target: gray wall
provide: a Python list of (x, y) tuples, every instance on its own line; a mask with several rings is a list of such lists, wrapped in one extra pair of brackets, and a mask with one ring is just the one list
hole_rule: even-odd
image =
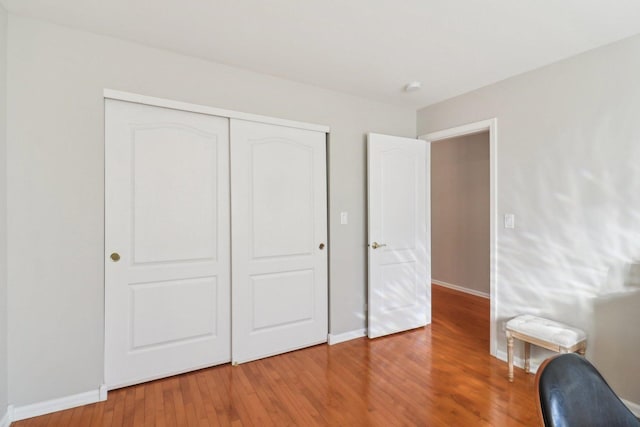
[[(329, 125), (331, 129), (329, 153), (330, 214), (330, 331), (336, 333), (365, 328), (364, 307), (366, 291), (365, 176), (365, 135), (368, 131), (415, 137), (416, 111), (387, 105), (147, 47), (10, 15), (9, 20), (9, 87), (8, 136), (9, 312), (9, 377), (11, 403), (20, 405), (96, 389), (103, 379), (103, 162), (103, 87), (241, 111)], [(339, 212), (349, 211), (349, 225), (339, 225)]]
[(490, 237), (489, 146), (489, 132), (457, 137), (431, 143), (431, 215), (432, 279), (483, 293), (488, 295), (490, 290)]
[(6, 97), (7, 93), (6, 86), (6, 79), (7, 57), (6, 53), (7, 41), (7, 13), (0, 4), (0, 420), (4, 415), (8, 405), (7, 371), (8, 367), (7, 360), (7, 267), (6, 245), (7, 237), (6, 206)]
[(637, 377), (640, 370), (640, 359), (637, 355), (640, 341), (640, 328), (635, 327), (640, 307), (640, 263), (634, 262), (614, 264), (608, 274), (603, 293), (595, 298), (593, 310), (594, 316), (593, 320), (594, 328), (591, 344), (593, 348), (592, 359), (600, 371), (622, 396), (627, 396), (629, 400), (638, 403), (640, 394), (640, 382)]
[[(640, 36), (636, 36), (501, 82), (423, 109), (418, 112), (418, 135), (492, 117), (498, 118), (498, 188), (497, 192), (498, 212), (497, 331), (500, 352), (506, 350), (502, 323), (513, 315), (530, 313), (552, 318), (585, 328), (593, 339), (594, 329), (593, 302), (604, 293), (608, 266), (640, 259), (640, 127), (638, 123), (640, 108)], [(620, 382), (640, 384), (640, 371), (619, 364), (615, 369), (627, 374), (611, 385), (625, 393), (630, 389)], [(504, 213), (515, 213), (516, 229), (501, 228)], [(598, 340), (592, 340), (587, 356), (603, 352), (595, 348)], [(640, 402), (640, 395), (622, 394), (629, 400)], [(609, 357), (614, 357), (619, 348), (608, 348)], [(630, 344), (637, 355), (640, 345), (637, 341)], [(628, 325), (637, 323), (637, 310), (634, 318), (627, 319)], [(535, 351), (532, 355), (539, 360), (543, 353)]]
[(640, 344), (640, 330), (637, 326), (638, 312), (640, 308), (640, 290), (630, 291), (604, 296), (597, 300), (594, 307), (594, 338), (592, 342), (594, 347), (593, 360), (600, 371), (622, 396), (635, 403), (640, 402), (640, 381), (638, 381), (638, 372), (640, 372), (640, 359), (638, 355), (638, 348)]

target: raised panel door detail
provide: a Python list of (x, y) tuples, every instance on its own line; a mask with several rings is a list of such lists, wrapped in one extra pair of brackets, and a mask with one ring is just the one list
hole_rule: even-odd
[(147, 349), (152, 346), (175, 344), (192, 339), (217, 336), (217, 286), (215, 277), (207, 278), (130, 285), (131, 329), (131, 350)]
[(380, 293), (380, 298), (378, 302), (381, 306), (381, 310), (388, 313), (397, 310), (407, 309), (415, 305), (420, 299), (417, 294), (419, 287), (417, 282), (416, 267), (415, 262), (406, 262), (402, 263), (386, 265), (381, 268), (381, 281), (383, 284), (383, 289)]
[(216, 258), (217, 246), (216, 220), (217, 212), (217, 136), (191, 127), (159, 124), (133, 128), (133, 168), (132, 173), (133, 195), (133, 263), (190, 261)]
[[(314, 219), (313, 192), (313, 151), (308, 147), (288, 141), (274, 139), (268, 140), (257, 139), (251, 141), (251, 158), (250, 163), (251, 185), (250, 203), (251, 215), (252, 249), (254, 258), (302, 255), (312, 254), (313, 223)], [(273, 163), (277, 158), (277, 166)]]
[(380, 196), (382, 200), (382, 219), (381, 240), (387, 244), (387, 249), (393, 246), (394, 250), (414, 249), (416, 237), (415, 229), (416, 179), (416, 159), (408, 153), (395, 149), (381, 153), (381, 160), (382, 186)]
[[(301, 271), (258, 275), (251, 276), (251, 304), (253, 308), (253, 332), (259, 333), (274, 328), (312, 320), (314, 313), (314, 277), (313, 270), (305, 270)], [(281, 295), (283, 298), (273, 298), (274, 295)], [(296, 301), (295, 305), (289, 302)]]

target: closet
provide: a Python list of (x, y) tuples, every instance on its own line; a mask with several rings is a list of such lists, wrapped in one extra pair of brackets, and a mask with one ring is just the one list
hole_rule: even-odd
[(113, 91), (105, 91), (105, 384), (112, 389), (227, 362), (242, 363), (327, 341), (328, 321), (326, 147), (326, 127), (208, 108)]

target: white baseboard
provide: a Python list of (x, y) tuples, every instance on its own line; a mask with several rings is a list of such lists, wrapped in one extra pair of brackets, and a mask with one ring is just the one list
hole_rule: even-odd
[[(628, 408), (636, 417), (640, 417), (640, 404), (626, 400), (621, 398), (622, 401)], [(533, 374), (537, 373), (537, 371), (541, 363), (531, 360), (531, 373)], [(514, 365), (524, 369), (524, 361), (518, 357), (514, 357)], [(507, 362), (507, 356), (506, 352), (499, 350), (497, 356), (497, 358), (503, 361)], [(505, 369), (505, 375), (508, 373)]]
[(11, 425), (12, 417), (12, 409), (13, 409), (11, 405), (9, 405), (6, 410), (5, 414), (0, 419), (0, 427), (8, 427)]
[(99, 401), (106, 401), (107, 399), (108, 393), (108, 389), (106, 385), (104, 384), (102, 384), (99, 389)]
[(366, 329), (362, 328), (364, 329), (360, 329), (343, 333), (337, 334), (328, 334), (328, 345), (332, 345), (351, 340), (359, 338), (366, 336)]
[(17, 421), (68, 409), (101, 401), (106, 400), (106, 386), (102, 385), (99, 389), (55, 399), (50, 400), (27, 405), (13, 407), (12, 415), (10, 413), (10, 421)]
[[(532, 358), (530, 361), (530, 374), (536, 374), (539, 367), (543, 361), (538, 361)], [(516, 356), (514, 359), (514, 366), (524, 369), (524, 360), (520, 357)], [(507, 353), (502, 350), (498, 350), (496, 357), (500, 360), (507, 362)], [(505, 378), (507, 375), (507, 367), (505, 367)]]
[(472, 295), (489, 299), (490, 295), (487, 293), (467, 288), (434, 279), (430, 280), (434, 284)]
[(625, 399), (621, 399), (622, 401), (628, 408), (636, 417), (640, 417), (640, 404), (633, 402), (631, 402)]

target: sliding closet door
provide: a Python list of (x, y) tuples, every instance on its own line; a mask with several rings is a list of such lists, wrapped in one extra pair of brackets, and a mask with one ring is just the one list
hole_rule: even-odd
[(231, 119), (231, 128), (232, 260), (232, 359), (234, 363), (240, 363), (324, 342), (327, 338), (327, 230), (325, 133)]
[(105, 116), (105, 381), (110, 389), (230, 361), (230, 278), (228, 132), (229, 120), (225, 118), (113, 100), (106, 100)]

